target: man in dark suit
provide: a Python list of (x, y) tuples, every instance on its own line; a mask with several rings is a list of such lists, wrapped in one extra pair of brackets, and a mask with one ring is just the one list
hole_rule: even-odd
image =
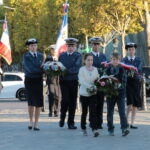
[(73, 38), (68, 38), (67, 40), (66, 38), (67, 47), (67, 51), (60, 54), (59, 59), (59, 60), (67, 69), (67, 73), (63, 76), (60, 77), (60, 85), (62, 97), (61, 104), (61, 112), (59, 126), (62, 127), (64, 126), (65, 119), (67, 111), (68, 111), (68, 128), (71, 129), (77, 129), (74, 122), (75, 113), (77, 100), (78, 86), (78, 73), (80, 68), (82, 64), (82, 57), (80, 53), (76, 52), (75, 53), (76, 44), (78, 41), (77, 39)]
[[(99, 69), (103, 68), (102, 67), (101, 63), (106, 61), (106, 57), (103, 53), (99, 52), (100, 46), (101, 48), (101, 44), (103, 41), (103, 39), (99, 37), (92, 37), (92, 39), (91, 37), (89, 41), (92, 45), (92, 52), (91, 52), (93, 56), (94, 60), (93, 58), (93, 66), (94, 66)], [(98, 92), (97, 97), (97, 115), (98, 119), (99, 129), (103, 129), (102, 125), (103, 123), (103, 112), (104, 98), (104, 94), (102, 92)], [(100, 73), (99, 71), (100, 75), (102, 75), (101, 72)]]

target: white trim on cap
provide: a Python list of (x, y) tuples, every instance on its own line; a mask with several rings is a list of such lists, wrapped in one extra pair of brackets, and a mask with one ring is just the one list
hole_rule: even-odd
[(136, 43), (130, 42), (125, 45), (136, 45)]
[(28, 39), (28, 42), (34, 42), (32, 41), (36, 42), (38, 41), (34, 38), (30, 38), (32, 39)]

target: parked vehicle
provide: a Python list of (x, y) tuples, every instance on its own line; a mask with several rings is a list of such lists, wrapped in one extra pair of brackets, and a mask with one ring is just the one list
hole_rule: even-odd
[(27, 99), (27, 96), (26, 91), (24, 86), (24, 82), (25, 76), (24, 78), (24, 73), (21, 72), (17, 73), (7, 72), (3, 74), (2, 81), (3, 88), (0, 94), (0, 98), (17, 98), (22, 101)]

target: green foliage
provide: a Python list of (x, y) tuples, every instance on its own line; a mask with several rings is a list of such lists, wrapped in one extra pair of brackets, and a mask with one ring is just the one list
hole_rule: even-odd
[[(94, 36), (104, 36), (115, 31), (119, 35), (139, 32), (143, 29), (140, 23), (141, 15), (144, 19), (143, 2), (144, 1), (138, 0), (80, 0), (68, 0), (69, 4), (69, 37), (77, 37), (81, 42), (85, 42), (85, 35), (86, 33), (89, 37)], [(60, 27), (61, 23), (61, 19), (63, 15), (63, 8), (62, 6), (65, 0), (4, 0), (4, 5), (15, 8), (15, 10), (6, 9), (0, 6), (0, 19), (4, 19), (5, 13), (7, 13), (7, 17), (9, 28), (11, 45), (13, 54), (13, 62), (21, 61), (22, 54), (26, 51), (25, 42), (28, 38), (34, 37), (39, 40), (39, 49), (45, 48), (52, 44), (55, 44)], [(0, 33), (2, 33), (2, 24), (0, 24)]]

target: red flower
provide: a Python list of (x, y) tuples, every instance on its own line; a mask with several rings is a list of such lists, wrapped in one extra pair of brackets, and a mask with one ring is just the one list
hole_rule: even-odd
[(61, 70), (61, 68), (62, 67), (58, 66), (58, 70)]

